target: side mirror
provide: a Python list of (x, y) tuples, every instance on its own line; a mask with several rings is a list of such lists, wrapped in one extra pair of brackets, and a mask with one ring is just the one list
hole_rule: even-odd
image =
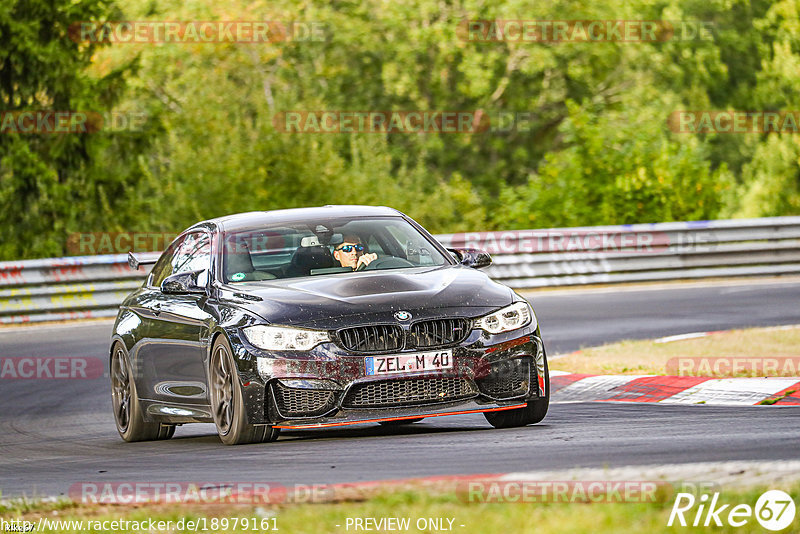
[(137, 270), (141, 266), (148, 265), (152, 265), (156, 263), (160, 257), (160, 253), (138, 253), (134, 254), (131, 250), (127, 257), (128, 264), (132, 270)]
[(447, 249), (453, 253), (459, 263), (466, 266), (478, 269), (491, 265), (492, 259), (488, 253), (477, 249)]
[(174, 274), (169, 276), (164, 279), (161, 285), (161, 292), (167, 294), (206, 294), (206, 288), (198, 281), (201, 277), (205, 278), (207, 270), (192, 271)]

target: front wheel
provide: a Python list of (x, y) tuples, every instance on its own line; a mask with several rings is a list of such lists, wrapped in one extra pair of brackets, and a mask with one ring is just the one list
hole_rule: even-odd
[(484, 415), (487, 421), (495, 428), (508, 428), (524, 426), (541, 422), (546, 416), (549, 406), (550, 383), (548, 363), (545, 355), (544, 361), (545, 383), (545, 395), (539, 398), (528, 402), (526, 407), (518, 409), (492, 412), (485, 412)]
[(174, 434), (176, 426), (154, 422), (146, 422), (144, 419), (130, 365), (127, 352), (122, 344), (118, 342), (113, 346), (110, 367), (112, 394), (112, 403), (117, 430), (123, 440), (128, 442), (158, 440), (170, 439)]
[(227, 445), (232, 445), (267, 442), (277, 439), (280, 430), (268, 425), (254, 425), (247, 423), (244, 403), (237, 370), (232, 356), (232, 352), (228, 343), (224, 336), (219, 336), (213, 345), (209, 371), (210, 393), (212, 412), (217, 431), (222, 442)]

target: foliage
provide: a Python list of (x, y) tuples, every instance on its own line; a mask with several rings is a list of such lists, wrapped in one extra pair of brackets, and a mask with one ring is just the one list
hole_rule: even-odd
[[(126, 200), (126, 191), (135, 188), (138, 176), (126, 163), (129, 154), (147, 150), (149, 142), (146, 136), (127, 137), (88, 133), (66, 134), (29, 134), (0, 132), (0, 207), (3, 221), (0, 225), (0, 256), (6, 259), (64, 254), (66, 234), (93, 225), (102, 228), (124, 224), (124, 211), (132, 207)], [(84, 2), (32, 0), (5, 1), (0, 8), (0, 109), (5, 112), (34, 111), (81, 111), (101, 114), (111, 108), (125, 88), (124, 75), (132, 69), (132, 64), (120, 64), (100, 78), (87, 73), (97, 48), (94, 44), (79, 43), (67, 38), (71, 23), (117, 13), (107, 0)], [(103, 157), (112, 152), (120, 157), (110, 165)]]
[[(0, 259), (64, 254), (69, 232), (120, 231), (178, 231), (198, 220), (233, 212), (336, 203), (383, 204), (403, 210), (434, 232), (649, 222), (800, 213), (800, 152), (796, 134), (689, 134), (670, 131), (666, 118), (676, 109), (800, 110), (800, 33), (798, 0), (635, 0), (628, 2), (561, 0), (543, 3), (526, 0), (433, 2), (246, 0), (216, 1), (134, 0), (9, 0), (0, 7), (0, 96), (4, 110), (74, 109), (135, 111), (148, 117), (141, 131), (70, 135), (0, 134)], [(325, 40), (264, 43), (118, 43), (101, 47), (68, 39), (68, 24), (84, 20), (301, 21), (321, 24)], [(465, 19), (567, 19), (703, 21), (712, 27), (710, 34), (652, 42), (479, 42), (467, 40), (459, 27)], [(482, 111), (492, 118), (493, 128), (483, 132), (446, 134), (434, 133), (282, 133), (272, 123), (278, 113), (293, 110)], [(503, 129), (497, 121), (500, 113), (531, 119)]]

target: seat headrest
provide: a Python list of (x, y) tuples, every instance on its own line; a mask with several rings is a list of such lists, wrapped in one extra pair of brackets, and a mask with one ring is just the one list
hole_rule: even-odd
[(287, 276), (295, 277), (298, 276), (309, 276), (312, 269), (316, 269), (327, 268), (335, 266), (334, 260), (327, 246), (312, 246), (308, 247), (301, 247), (297, 249), (293, 255), (289, 266), (287, 270)]

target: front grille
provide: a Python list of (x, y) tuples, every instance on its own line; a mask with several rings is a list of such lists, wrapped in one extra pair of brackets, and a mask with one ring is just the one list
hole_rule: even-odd
[(338, 332), (338, 336), (340, 343), (346, 350), (356, 352), (377, 352), (397, 350), (402, 348), (403, 344), (403, 331), (401, 327), (396, 325), (372, 325), (343, 329)]
[(355, 385), (346, 396), (343, 406), (354, 408), (385, 407), (413, 404), (436, 402), (447, 402), (472, 397), (478, 393), (473, 384), (469, 380), (458, 378), (421, 378), (413, 379), (385, 380)]
[(529, 391), (535, 372), (529, 358), (520, 358), (496, 363), (491, 366), (489, 375), (476, 381), (482, 393), (494, 398), (509, 398), (524, 395)]
[(450, 319), (441, 319), (419, 322), (412, 325), (410, 333), (410, 340), (412, 345), (419, 348), (428, 348), (444, 346), (460, 343), (468, 336), (471, 330), (471, 320), (460, 318), (452, 318)]
[(290, 388), (283, 385), (276, 381), (273, 385), (273, 391), (279, 413), (286, 418), (299, 417), (320, 416), (333, 409), (335, 402), (334, 392), (314, 389), (296, 388)]

